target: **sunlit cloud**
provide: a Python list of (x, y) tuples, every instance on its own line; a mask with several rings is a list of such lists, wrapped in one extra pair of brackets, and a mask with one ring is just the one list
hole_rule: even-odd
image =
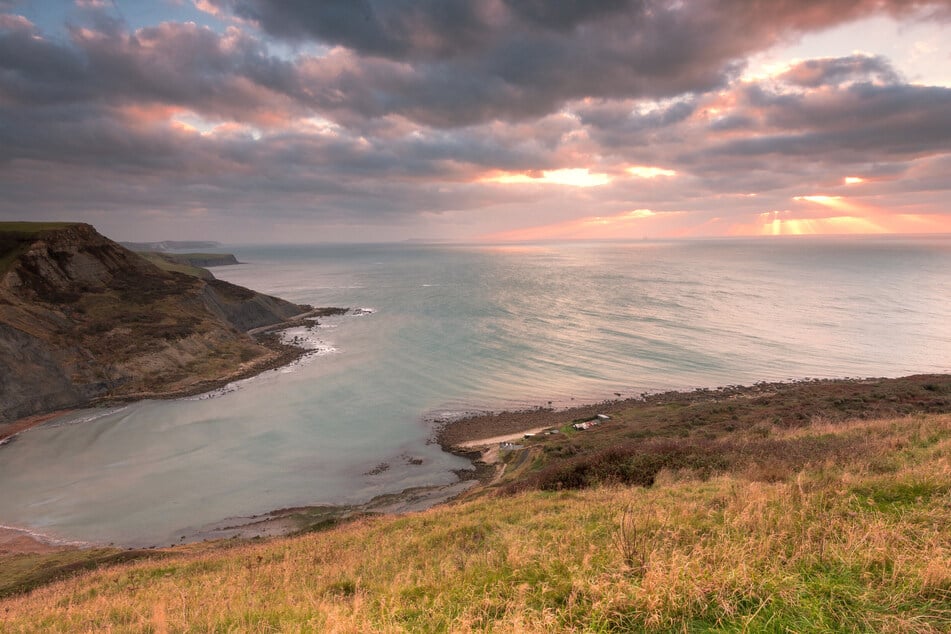
[(676, 224), (676, 219), (686, 213), (681, 211), (659, 212), (649, 209), (641, 208), (608, 215), (590, 216), (563, 222), (493, 233), (482, 237), (490, 241), (587, 240), (624, 239), (638, 239), (648, 237), (669, 237), (678, 234), (681, 229)]
[(204, 137), (219, 136), (243, 136), (259, 140), (262, 136), (261, 130), (251, 125), (229, 121), (212, 121), (193, 112), (187, 111), (175, 114), (169, 121), (170, 126), (174, 129), (191, 134), (196, 134)]
[(816, 195), (807, 195), (805, 196), (797, 196), (792, 199), (796, 201), (803, 201), (813, 203), (827, 207), (836, 208), (845, 208), (850, 206), (850, 203), (840, 196)]
[(523, 172), (494, 172), (488, 176), (479, 179), (480, 182), (506, 184), (549, 184), (579, 187), (594, 187), (604, 185), (610, 182), (611, 178), (607, 174), (590, 172), (588, 168), (565, 168), (567, 169), (547, 170), (541, 171), (538, 176)]
[(184, 112), (177, 115), (172, 119), (172, 123), (184, 130), (204, 134), (210, 133), (216, 128), (217, 124), (206, 119), (192, 112)]
[(651, 166), (633, 166), (626, 168), (626, 171), (633, 176), (640, 178), (651, 179), (663, 176), (664, 177), (673, 177), (678, 173), (674, 170)]
[(761, 55), (754, 59), (747, 67), (745, 71), (740, 78), (742, 82), (754, 84), (779, 77), (789, 71), (799, 60), (795, 59), (786, 61), (770, 61)]
[(844, 183), (847, 185), (851, 185), (864, 183), (866, 181), (863, 178), (854, 176), (848, 176), (844, 178)]
[(584, 227), (602, 227), (611, 226), (615, 227), (632, 220), (636, 220), (653, 217), (657, 214), (649, 209), (636, 209), (615, 215), (607, 216), (598, 216), (583, 218), (573, 222), (579, 226)]

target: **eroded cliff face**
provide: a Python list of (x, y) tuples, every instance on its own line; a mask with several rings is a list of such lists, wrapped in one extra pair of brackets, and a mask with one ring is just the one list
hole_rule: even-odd
[(75, 224), (51, 229), (5, 231), (0, 224), (0, 356), (0, 422), (53, 409), (80, 405), (102, 396), (120, 397), (182, 391), (268, 361), (276, 352), (255, 342), (244, 331), (281, 322), (309, 309), (218, 280), (205, 280), (161, 270), (141, 257), (100, 235), (90, 225)]

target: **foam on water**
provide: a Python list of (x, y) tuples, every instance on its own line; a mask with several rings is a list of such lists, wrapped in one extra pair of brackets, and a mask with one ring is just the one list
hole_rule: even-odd
[(64, 546), (81, 547), (90, 546), (89, 542), (78, 541), (58, 538), (40, 531), (24, 527), (0, 524), (0, 530), (12, 532), (26, 536), (40, 543), (57, 546)]
[(105, 417), (117, 414), (126, 410), (128, 406), (121, 406), (117, 407), (112, 407), (88, 409), (84, 409), (69, 413), (51, 420), (41, 426), (50, 429), (71, 425), (83, 424), (87, 424)]

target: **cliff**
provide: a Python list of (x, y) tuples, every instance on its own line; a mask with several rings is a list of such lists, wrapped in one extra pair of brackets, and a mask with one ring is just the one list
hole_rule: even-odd
[(273, 361), (280, 353), (253, 340), (245, 331), (282, 322), (309, 309), (219, 280), (200, 278), (160, 268), (102, 235), (86, 224), (0, 223), (0, 422), (54, 409), (82, 405), (101, 397), (143, 396), (187, 391)]
[(229, 253), (218, 254), (200, 253), (190, 253), (174, 254), (156, 251), (136, 251), (136, 253), (162, 269), (181, 272), (211, 280), (214, 276), (205, 267), (225, 266), (239, 264), (235, 256)]

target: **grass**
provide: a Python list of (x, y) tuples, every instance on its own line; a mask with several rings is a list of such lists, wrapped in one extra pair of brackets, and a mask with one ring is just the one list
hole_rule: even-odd
[(79, 224), (75, 222), (40, 222), (18, 221), (0, 221), (0, 233), (15, 233), (34, 236), (44, 231), (60, 229)]
[(155, 556), (154, 551), (126, 550), (111, 548), (95, 548), (93, 549), (71, 549), (39, 554), (30, 553), (9, 555), (0, 558), (0, 597), (4, 597), (24, 593), (56, 580), (72, 576), (81, 571), (133, 560), (147, 556)]
[[(780, 447), (850, 447), (845, 454), (810, 451), (783, 475), (763, 480), (748, 462), (736, 458), (712, 474), (700, 474), (691, 465), (660, 468), (649, 487), (600, 482), (583, 489), (528, 490), (494, 494), (412, 515), (369, 517), (321, 532), (265, 542), (167, 551), (163, 559), (113, 565), (0, 602), (0, 630), (7, 632), (139, 632), (287, 631), (394, 632), (404, 631), (781, 632), (947, 632), (951, 624), (951, 414), (930, 414), (885, 419), (807, 422), (793, 429), (770, 423), (768, 440)], [(764, 440), (759, 432), (743, 431), (731, 441), (737, 446)], [(777, 449), (764, 458), (767, 462), (782, 454)]]
[[(562, 434), (537, 436), (522, 442), (529, 445), (531, 469), (507, 473), (502, 488), (509, 493), (534, 488), (553, 490), (611, 484), (650, 486), (662, 470), (687, 470), (700, 479), (721, 473), (744, 472), (751, 478), (767, 482), (784, 480), (810, 463), (848, 460), (852, 454), (874, 450), (878, 440), (848, 431), (847, 421), (908, 415), (915, 412), (951, 413), (951, 375), (923, 375), (892, 379), (860, 381), (820, 381), (658, 395), (646, 399), (602, 404), (601, 410), (611, 412), (611, 421), (587, 431), (577, 433), (568, 423), (561, 426)], [(881, 459), (873, 467), (886, 474), (898, 464), (896, 456)], [(795, 429), (821, 429), (827, 433), (795, 436)], [(573, 414), (551, 413), (552, 420), (567, 419)]]
[(5, 272), (20, 254), (24, 252), (41, 232), (64, 228), (77, 223), (59, 222), (29, 222), (11, 221), (9, 222), (0, 222), (0, 274)]
[(143, 251), (136, 253), (162, 270), (181, 273), (194, 277), (207, 280), (213, 278), (211, 272), (202, 267), (191, 265), (187, 261), (180, 259), (171, 257), (165, 254), (157, 252)]

